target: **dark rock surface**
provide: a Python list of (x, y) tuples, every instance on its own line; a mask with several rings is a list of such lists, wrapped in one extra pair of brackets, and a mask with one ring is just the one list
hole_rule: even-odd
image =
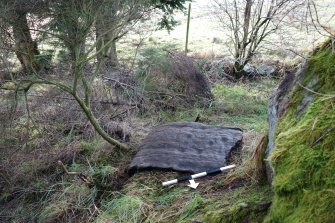
[[(268, 114), (269, 129), (268, 138), (268, 144), (265, 155), (267, 179), (271, 184), (273, 179), (274, 173), (274, 169), (271, 162), (269, 158), (272, 154), (275, 147), (275, 133), (277, 125), (278, 120), (283, 116), (289, 104), (290, 98), (290, 93), (296, 84), (303, 79), (305, 71), (307, 67), (307, 62), (305, 62), (301, 68), (297, 72), (293, 71), (287, 72), (283, 80), (280, 84), (275, 92), (271, 96), (269, 101)], [(306, 98), (306, 103), (310, 103), (310, 99)]]
[(177, 171), (189, 172), (194, 173), (205, 171), (214, 168), (225, 166), (227, 163), (227, 159), (232, 149), (237, 148), (241, 145), (243, 136), (241, 128), (231, 128), (219, 126), (211, 126), (194, 122), (177, 122), (156, 127), (143, 141), (138, 150), (138, 152), (130, 164), (129, 173), (133, 174), (136, 170), (140, 170), (154, 168), (171, 169)]

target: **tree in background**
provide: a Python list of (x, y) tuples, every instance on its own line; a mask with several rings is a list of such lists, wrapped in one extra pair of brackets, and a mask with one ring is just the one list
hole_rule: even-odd
[[(102, 13), (98, 18), (96, 22), (96, 37), (98, 41), (97, 48), (98, 49), (103, 45), (110, 42), (110, 44), (104, 48), (104, 50), (98, 54), (98, 60), (104, 60), (104, 64), (114, 67), (118, 66), (119, 62), (117, 57), (116, 44), (117, 40), (123, 37), (137, 22), (150, 19), (150, 16), (153, 12), (158, 11), (163, 14), (157, 28), (171, 30), (177, 24), (173, 16), (176, 10), (185, 10), (184, 3), (191, 0), (172, 0), (168, 1), (164, 0), (116, 0), (111, 2), (103, 2), (104, 6), (103, 7)], [(119, 18), (125, 18), (127, 15), (127, 25), (124, 25), (122, 20)]]
[(45, 15), (49, 22), (44, 26), (45, 30), (41, 30), (42, 34), (46, 30), (48, 34), (44, 37), (51, 38), (56, 38), (59, 43), (61, 47), (64, 47), (68, 50), (71, 62), (72, 68), (75, 69), (76, 64), (80, 58), (84, 57), (86, 50), (86, 45), (87, 41), (92, 39), (92, 28), (96, 20), (98, 15), (101, 11), (103, 7), (97, 3), (100, 1), (88, 0), (84, 0), (80, 1), (76, 0), (59, 0), (53, 2), (49, 4), (49, 9)]
[(36, 60), (35, 56), (39, 54), (37, 43), (33, 40), (27, 18), (29, 13), (38, 13), (38, 11), (44, 8), (45, 2), (41, 0), (37, 1), (22, 0), (20, 1), (12, 1), (0, 0), (0, 17), (2, 25), (2, 27), (7, 27), (1, 32), (6, 34), (5, 38), (1, 41), (13, 42), (14, 47), (13, 49), (25, 73), (30, 73), (40, 68)]
[[(172, 1), (149, 1), (145, 5), (143, 1), (136, 0), (124, 1), (100, 0), (59, 0), (48, 2), (47, 7), (27, 2), (29, 10), (25, 11), (24, 17), (27, 13), (40, 12), (45, 21), (38, 29), (34, 29), (37, 34), (42, 36), (46, 39), (52, 39), (63, 44), (70, 53), (70, 59), (71, 69), (68, 70), (68, 74), (61, 74), (46, 76), (39, 73), (32, 66), (36, 52), (29, 48), (29, 63), (26, 67), (32, 67), (32, 75), (26, 77), (13, 80), (13, 85), (1, 87), (2, 90), (22, 91), (26, 93), (35, 85), (49, 85), (54, 86), (70, 95), (79, 105), (94, 128), (106, 141), (120, 149), (126, 150), (127, 147), (110, 136), (101, 126), (94, 114), (91, 106), (92, 92), (92, 85), (99, 76), (101, 66), (104, 61), (99, 59), (97, 63), (94, 63), (99, 56), (107, 54), (115, 41), (121, 35), (126, 32), (127, 28), (135, 21), (143, 15), (140, 13), (147, 12), (145, 7), (157, 8), (167, 12), (162, 21), (162, 26), (171, 24), (171, 18), (166, 15), (172, 16), (173, 8), (181, 8), (184, 0)], [(22, 30), (29, 33), (29, 36), (21, 39), (24, 45), (31, 44), (30, 28), (26, 20), (22, 20), (27, 26)], [(99, 34), (97, 39), (94, 31), (97, 24), (103, 26), (103, 30), (99, 29)], [(7, 14), (15, 14), (17, 10), (15, 7), (7, 8)], [(112, 14), (106, 14), (108, 9), (122, 6), (122, 9), (111, 11)], [(86, 66), (91, 68), (89, 74), (85, 70)], [(17, 52), (17, 45), (13, 50)], [(32, 20), (33, 24), (37, 20)]]
[(258, 50), (263, 41), (267, 39), (269, 35), (275, 33), (278, 29), (286, 15), (294, 9), (302, 4), (302, 1), (298, 0), (237, 0), (214, 0), (213, 9), (219, 24), (224, 30), (228, 31), (228, 36), (234, 48), (230, 51), (234, 59), (233, 76), (238, 79), (245, 75), (244, 68), (251, 60)]
[[(37, 41), (32, 38), (31, 29), (38, 35), (50, 38), (50, 34), (60, 40), (65, 47), (69, 50), (71, 60), (74, 61), (76, 54), (85, 52), (86, 39), (82, 36), (77, 36), (85, 29), (90, 29), (92, 39), (95, 34), (97, 41), (96, 50), (103, 46), (104, 50), (101, 50), (97, 56), (98, 61), (114, 66), (118, 66), (118, 60), (116, 50), (116, 42), (129, 31), (132, 26), (141, 20), (150, 19), (149, 14), (157, 10), (163, 13), (162, 17), (158, 25), (161, 28), (171, 29), (177, 24), (173, 17), (175, 10), (184, 10), (183, 4), (190, 0), (175, 0), (171, 1), (159, 0), (88, 0), (79, 1), (73, 0), (58, 0), (54, 1), (44, 0), (33, 1), (29, 0), (12, 1), (0, 0), (0, 16), (2, 27), (8, 27), (1, 32), (11, 35), (3, 37), (12, 41), (16, 49), (11, 48), (15, 53), (22, 66), (22, 70), (26, 73), (39, 70), (39, 66), (35, 56), (39, 54)], [(32, 29), (31, 25), (36, 26), (37, 21), (32, 18), (29, 25), (28, 17), (39, 16), (43, 24), (43, 28), (39, 27), (40, 30)], [(90, 17), (95, 13), (94, 10), (99, 11), (100, 14), (95, 18)], [(75, 52), (76, 45), (80, 45), (82, 50)], [(80, 4), (85, 8), (76, 9)], [(85, 23), (88, 27), (82, 27)]]
[(136, 0), (130, 0), (124, 1), (118, 0), (110, 2), (103, 2), (101, 13), (98, 17), (95, 25), (97, 45), (96, 46), (97, 51), (103, 47), (103, 50), (100, 51), (97, 56), (98, 61), (106, 65), (110, 65), (111, 67), (115, 67), (119, 65), (116, 48), (116, 41), (126, 34), (132, 26), (145, 17), (151, 10), (144, 5), (146, 1)]
[(305, 2), (306, 8), (304, 16), (303, 16), (305, 24), (309, 25), (310, 23), (318, 32), (322, 32), (321, 34), (329, 37), (333, 39), (333, 46), (335, 43), (335, 22), (334, 24), (335, 13), (334, 11), (335, 7), (334, 5), (330, 6), (329, 5), (323, 6), (324, 10), (330, 10), (332, 9), (332, 13), (331, 11), (328, 13), (330, 14), (326, 20), (321, 21), (321, 19), (319, 15), (325, 12), (321, 12), (319, 4), (318, 6), (314, 0), (306, 0)]

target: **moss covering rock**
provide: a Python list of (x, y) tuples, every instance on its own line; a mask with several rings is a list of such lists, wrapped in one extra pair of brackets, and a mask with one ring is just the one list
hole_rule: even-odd
[(227, 222), (232, 223), (255, 223), (262, 222), (266, 215), (271, 204), (271, 198), (272, 192), (270, 186), (266, 185), (262, 186), (258, 185), (247, 188), (240, 188), (236, 190), (231, 191), (225, 196), (223, 196), (221, 200), (217, 202), (213, 202), (213, 205), (206, 207), (203, 214), (202, 221), (206, 223), (223, 223)]
[(275, 136), (275, 148), (271, 158), (272, 163), (275, 170), (274, 185), (275, 194), (272, 206), (265, 222), (334, 222), (335, 216), (335, 104), (335, 56), (329, 41), (313, 52), (304, 73), (297, 77), (295, 85), (293, 89), (289, 94), (289, 103), (284, 114), (278, 121)]

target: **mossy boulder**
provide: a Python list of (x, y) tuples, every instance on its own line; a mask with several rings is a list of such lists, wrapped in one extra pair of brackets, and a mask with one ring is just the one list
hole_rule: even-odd
[(329, 41), (314, 51), (306, 65), (304, 72), (300, 72), (295, 78), (294, 84), (292, 88), (287, 94), (288, 101), (285, 110), (281, 116), (277, 116), (278, 120), (274, 134), (274, 145), (273, 152), (270, 157), (271, 162), (275, 171), (273, 185), (275, 194), (272, 206), (265, 222), (324, 222), (334, 222), (335, 216), (335, 107), (335, 54), (332, 50), (331, 42)]

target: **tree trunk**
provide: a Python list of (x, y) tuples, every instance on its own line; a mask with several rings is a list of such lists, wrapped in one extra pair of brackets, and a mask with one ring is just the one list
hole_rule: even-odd
[[(98, 41), (96, 49), (97, 51), (102, 50), (97, 56), (98, 62), (102, 62), (102, 65), (107, 65), (113, 67), (117, 67), (119, 64), (116, 48), (116, 41), (112, 39), (114, 39), (115, 38), (113, 32), (111, 31), (107, 33), (105, 33), (101, 30), (99, 28), (100, 25), (97, 24), (97, 26), (96, 37)], [(103, 49), (101, 50), (101, 48), (105, 48)], [(108, 44), (107, 46), (105, 45)]]
[(14, 37), (15, 41), (15, 52), (17, 57), (20, 62), (24, 72), (29, 73), (39, 70), (39, 66), (34, 56), (39, 54), (37, 43), (33, 41), (29, 30), (28, 22), (26, 17), (26, 13), (17, 11), (15, 17), (12, 24)]
[(234, 65), (233, 70), (232, 76), (237, 79), (239, 79), (243, 77), (245, 75), (244, 68), (245, 65), (240, 64), (238, 61), (235, 61)]
[(102, 15), (97, 19), (96, 24), (96, 38), (98, 42), (96, 49), (98, 51), (103, 48), (97, 57), (98, 61), (102, 63), (102, 65), (106, 65), (108, 66), (115, 67), (119, 66), (119, 63), (117, 55), (116, 44), (116, 36), (117, 38), (116, 32), (110, 24), (113, 24), (113, 20), (117, 19), (116, 15), (119, 8), (120, 1), (115, 1), (112, 6), (108, 11), (102, 13)]
[(72, 45), (68, 45), (67, 48), (70, 49), (71, 68), (73, 70), (75, 70), (76, 66), (77, 66), (77, 62), (80, 61), (81, 57), (82, 59), (84, 54), (85, 54), (86, 48), (85, 42), (84, 40), (81, 44), (79, 43), (73, 43)]
[(119, 64), (117, 53), (116, 45), (116, 41), (114, 39), (113, 42), (112, 42), (109, 54), (108, 60), (109, 64), (113, 67), (117, 67)]

